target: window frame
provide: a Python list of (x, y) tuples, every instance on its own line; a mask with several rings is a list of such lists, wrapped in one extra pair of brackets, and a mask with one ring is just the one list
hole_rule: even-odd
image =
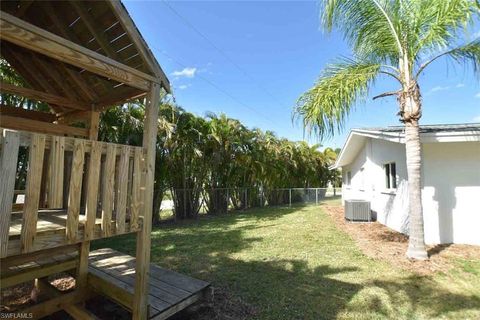
[(393, 161), (392, 162), (384, 163), (383, 167), (384, 177), (385, 180), (384, 185), (385, 190), (396, 190), (397, 188), (397, 172), (396, 163), (397, 162)]

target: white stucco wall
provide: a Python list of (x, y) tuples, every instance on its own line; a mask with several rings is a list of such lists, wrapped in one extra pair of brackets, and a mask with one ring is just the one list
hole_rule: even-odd
[[(425, 229), (425, 239), (428, 244), (443, 243), (457, 243), (480, 244), (480, 142), (463, 142), (441, 143), (425, 143), (422, 150), (423, 158), (423, 197)], [(352, 163), (347, 166), (342, 167), (344, 182), (342, 193), (343, 199), (364, 199), (370, 201), (372, 210), (377, 216), (378, 221), (399, 232), (408, 233), (408, 193), (405, 148), (404, 144), (392, 142), (367, 137), (365, 144)], [(384, 163), (396, 162), (397, 190), (386, 190), (385, 180)], [(352, 181), (350, 185), (345, 185), (348, 170), (352, 176)]]
[(453, 142), (451, 143), (428, 143), (423, 145), (423, 190), (424, 222), (426, 226), (426, 243), (459, 243), (480, 245), (480, 142)]

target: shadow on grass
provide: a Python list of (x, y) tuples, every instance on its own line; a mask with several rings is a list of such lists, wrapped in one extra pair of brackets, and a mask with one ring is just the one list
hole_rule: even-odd
[[(224, 288), (253, 307), (254, 313), (246, 315), (235, 314), (235, 311), (223, 310), (223, 316), (218, 317), (218, 312), (196, 319), (219, 318), (229, 318), (242, 319), (252, 318), (273, 319), (331, 319), (339, 316), (358, 319), (379, 318), (433, 318), (448, 317), (451, 312), (473, 312), (480, 309), (480, 297), (469, 293), (455, 293), (442, 288), (430, 277), (425, 276), (395, 275), (390, 274), (385, 277), (368, 269), (372, 264), (366, 266), (362, 264), (366, 258), (353, 255), (348, 266), (334, 266), (333, 260), (325, 259), (325, 263), (312, 267), (308, 257), (304, 259), (287, 259), (267, 253), (248, 256), (240, 255), (246, 251), (256, 251), (265, 239), (260, 232), (246, 232), (246, 231), (272, 227), (283, 222), (276, 221), (301, 209), (301, 205), (288, 208), (284, 207), (261, 209), (202, 218), (195, 221), (182, 221), (175, 225), (165, 225), (155, 229), (152, 233), (152, 261), (160, 266), (212, 282), (213, 286)], [(104, 240), (100, 243), (96, 243), (93, 247), (110, 247), (134, 255), (135, 251), (135, 239), (132, 235)], [(339, 249), (338, 255), (345, 254), (345, 249)]]

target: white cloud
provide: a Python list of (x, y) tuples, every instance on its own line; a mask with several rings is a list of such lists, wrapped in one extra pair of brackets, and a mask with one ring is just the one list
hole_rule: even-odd
[(480, 98), (480, 92), (478, 92), (475, 96), (475, 98)]
[(197, 72), (197, 68), (193, 67), (187, 67), (182, 70), (178, 71), (178, 70), (171, 73), (172, 76), (179, 77), (183, 77), (192, 78), (194, 77), (196, 72)]
[(440, 91), (448, 90), (452, 87), (448, 86), (437, 86), (435, 87), (434, 87), (427, 92), (427, 94), (429, 94)]
[(450, 90), (456, 88), (461, 88), (465, 86), (463, 83), (457, 83), (456, 85), (446, 86), (437, 86), (430, 89), (427, 93), (427, 95), (428, 95), (432, 94), (436, 92)]
[(188, 88), (189, 87), (191, 86), (189, 85), (180, 85), (179, 84), (178, 89), (183, 90)]
[(480, 115), (475, 117), (472, 119), (474, 122), (480, 122)]

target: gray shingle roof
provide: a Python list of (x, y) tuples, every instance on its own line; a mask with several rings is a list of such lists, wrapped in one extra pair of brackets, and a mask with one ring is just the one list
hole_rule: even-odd
[[(446, 124), (424, 125), (420, 125), (420, 133), (447, 132), (453, 132), (476, 131), (480, 131), (480, 123), (464, 123), (462, 124)], [(398, 133), (404, 132), (404, 126), (390, 126), (386, 127), (361, 128), (357, 129), (359, 130), (370, 131), (374, 131)]]

